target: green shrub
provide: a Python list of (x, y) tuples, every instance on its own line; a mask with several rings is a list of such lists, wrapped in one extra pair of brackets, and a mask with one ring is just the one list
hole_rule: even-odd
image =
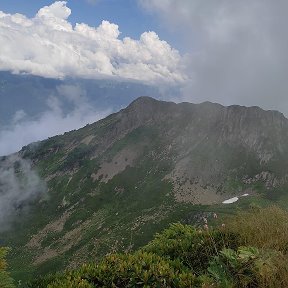
[[(237, 287), (270, 287), (271, 281), (266, 281), (268, 278), (272, 279), (277, 269), (274, 264), (275, 259), (277, 258), (279, 253), (268, 251), (261, 251), (254, 247), (239, 247), (237, 251), (225, 248), (221, 252), (217, 257), (216, 255), (209, 265), (208, 271), (213, 279), (223, 288)], [(263, 283), (269, 284), (267, 286)]]
[(38, 280), (28, 286), (32, 288), (57, 288), (61, 287), (65, 288), (78, 287), (88, 288), (93, 287), (116, 287), (120, 288), (139, 287), (185, 287), (202, 287), (202, 282), (178, 261), (172, 261), (164, 259), (155, 254), (139, 251), (132, 254), (115, 254), (107, 256), (98, 264), (91, 264), (85, 265), (77, 271), (67, 273), (63, 276), (44, 278), (40, 281)]
[[(61, 273), (60, 272), (53, 274), (49, 274), (45, 276), (40, 277), (36, 277), (36, 278), (26, 283), (24, 287), (27, 288), (47, 288), (50, 284), (58, 282), (62, 282), (64, 283), (66, 279), (70, 279), (69, 274), (70, 276), (71, 272)], [(61, 287), (63, 286), (59, 286), (59, 288)]]
[(45, 288), (91, 288), (95, 287), (95, 286), (87, 281), (88, 280), (83, 279), (79, 276), (75, 276), (72, 278), (73, 277), (69, 277), (62, 279), (57, 279), (51, 283), (46, 286), (45, 287)]
[(88, 279), (100, 287), (149, 287), (197, 287), (198, 281), (194, 275), (187, 269), (181, 265), (181, 263), (174, 261), (168, 261), (154, 254), (140, 251), (133, 254), (119, 254), (107, 256), (104, 260), (97, 265), (97, 269), (91, 270), (87, 267), (82, 268), (82, 273), (87, 275), (85, 279)]
[(161, 233), (156, 234), (155, 238), (143, 248), (144, 251), (151, 252), (163, 257), (173, 260), (178, 259), (187, 267), (189, 267), (195, 273), (199, 275), (205, 272), (212, 257), (218, 254), (224, 247), (234, 249), (238, 247), (238, 235), (235, 233), (227, 233), (224, 231), (215, 230), (209, 231), (198, 230), (191, 226), (178, 223), (171, 225)]

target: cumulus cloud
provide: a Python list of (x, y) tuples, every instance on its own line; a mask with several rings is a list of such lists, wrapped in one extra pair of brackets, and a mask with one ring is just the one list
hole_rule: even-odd
[(16, 73), (24, 72), (47, 77), (63, 78), (67, 76), (75, 76), (91, 78), (96, 78), (101, 76), (126, 78), (156, 83), (160, 81), (176, 83), (186, 80), (186, 76), (183, 70), (182, 58), (178, 51), (174, 49), (166, 42), (160, 39), (155, 32), (144, 32), (137, 41), (128, 37), (121, 39), (118, 25), (104, 21), (97, 27), (92, 27), (84, 23), (78, 23), (74, 26), (68, 21), (71, 11), (66, 5), (66, 1), (57, 1), (51, 5), (41, 8), (33, 19), (21, 14), (6, 14), (0, 11), (0, 70), (12, 70)]
[(288, 114), (288, 104), (287, 100), (288, 86), (288, 55), (287, 51), (288, 45), (287, 21), (288, 2), (284, 0), (246, 0), (242, 1), (234, 0), (205, 1), (201, 0), (139, 0), (143, 7), (151, 13), (155, 13), (172, 32), (182, 36), (182, 44), (188, 52), (186, 72), (193, 79), (184, 89), (184, 99), (196, 102), (208, 100), (228, 104), (258, 105), (268, 109), (276, 109)]
[(14, 116), (11, 125), (1, 130), (0, 131), (0, 155), (6, 155), (20, 150), (23, 146), (36, 141), (45, 139), (51, 136), (82, 127), (88, 123), (92, 123), (108, 115), (112, 111), (108, 110), (104, 111), (99, 111), (93, 106), (89, 102), (86, 96), (86, 92), (81, 87), (73, 85), (59, 85), (57, 88), (57, 93), (48, 97), (46, 101), (49, 108), (38, 117), (32, 119), (22, 110), (17, 111)]
[(44, 195), (47, 189), (45, 183), (41, 180), (37, 174), (32, 168), (30, 162), (21, 158), (16, 154), (9, 157), (0, 159), (0, 231), (8, 229), (13, 221), (17, 220), (16, 216), (27, 211), (31, 202)]

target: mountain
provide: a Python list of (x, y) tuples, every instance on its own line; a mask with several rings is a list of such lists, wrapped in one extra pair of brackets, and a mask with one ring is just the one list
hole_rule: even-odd
[[(0, 233), (0, 243), (13, 249), (9, 259), (14, 278), (21, 279), (77, 266), (81, 263), (94, 260), (107, 253), (114, 251), (130, 251), (147, 243), (155, 233), (171, 222), (179, 221), (201, 225), (202, 217), (212, 217), (213, 213), (233, 213), (236, 208), (246, 207), (253, 203), (264, 205), (273, 202), (283, 203), (287, 202), (288, 148), (288, 120), (278, 111), (265, 111), (257, 107), (225, 106), (207, 102), (200, 104), (163, 102), (147, 97), (140, 97), (126, 108), (84, 128), (23, 147), (19, 153), (0, 158), (0, 171), (3, 176), (0, 180), (0, 200), (6, 200), (0, 220), (10, 226)], [(224, 200), (238, 196), (239, 201), (229, 205), (221, 204)], [(7, 214), (12, 220), (8, 222)], [(11, 218), (16, 213), (17, 217)]]

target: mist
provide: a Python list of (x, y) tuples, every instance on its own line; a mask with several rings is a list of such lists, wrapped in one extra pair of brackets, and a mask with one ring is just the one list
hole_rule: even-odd
[(22, 158), (17, 153), (8, 157), (4, 157), (0, 158), (0, 232), (1, 232), (10, 228), (13, 222), (19, 220), (18, 218), (24, 213), (28, 211), (31, 203), (37, 199), (39, 199), (44, 196), (47, 190), (45, 182), (41, 180), (36, 171), (32, 169), (30, 161)]
[(182, 100), (197, 103), (208, 101), (215, 102), (225, 105), (238, 104), (248, 106), (260, 106), (261, 108), (281, 111), (288, 117), (288, 104), (287, 100), (288, 86), (288, 58), (287, 49), (288, 45), (287, 18), (288, 2), (281, 0), (277, 1), (269, 0), (245, 0), (241, 1), (233, 0), (206, 1), (198, 0), (139, 0), (144, 10), (155, 15), (161, 26), (170, 31), (171, 35), (177, 35), (186, 60), (185, 74), (191, 79), (182, 85)]
[(32, 118), (23, 110), (16, 111), (10, 124), (0, 131), (0, 155), (8, 155), (20, 150), (24, 146), (33, 142), (46, 139), (49, 137), (82, 127), (89, 123), (92, 123), (108, 115), (112, 111), (109, 109), (99, 109), (90, 103), (87, 97), (85, 89), (77, 85), (58, 85), (56, 89), (58, 91), (54, 94), (51, 94), (46, 100), (47, 109), (39, 115)]

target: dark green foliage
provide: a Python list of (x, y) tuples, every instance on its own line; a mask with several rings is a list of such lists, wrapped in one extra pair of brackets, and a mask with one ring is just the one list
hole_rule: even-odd
[(226, 247), (234, 249), (238, 247), (239, 243), (237, 234), (217, 230), (213, 231), (203, 231), (202, 229), (198, 230), (191, 226), (178, 223), (172, 225), (161, 233), (156, 235), (155, 239), (143, 248), (144, 251), (151, 252), (163, 257), (165, 257), (173, 260), (178, 259), (186, 266), (193, 270), (194, 273), (201, 274), (206, 270), (212, 257), (218, 254), (219, 251)]
[(107, 256), (98, 264), (93, 264), (85, 265), (77, 271), (66, 273), (65, 277), (57, 275), (54, 278), (50, 276), (34, 282), (28, 285), (28, 287), (35, 288), (50, 287), (48, 288), (71, 287), (119, 287), (117, 288), (141, 287), (201, 287), (201, 281), (196, 277), (178, 261), (172, 261), (166, 260), (157, 255), (140, 251), (133, 254), (114, 254)]
[(68, 274), (63, 274), (57, 273), (55, 274), (51, 274), (47, 275), (44, 277), (37, 277), (32, 281), (30, 281), (25, 284), (25, 288), (47, 288), (49, 284), (53, 283), (55, 281), (63, 281), (65, 280), (67, 276), (66, 275)]
[(273, 259), (278, 256), (276, 252), (262, 251), (253, 247), (239, 247), (237, 251), (230, 249), (223, 249), (210, 263), (208, 270), (209, 273), (220, 286), (224, 288), (237, 287), (264, 287), (259, 283), (264, 283), (263, 278), (267, 278), (275, 272), (275, 267), (273, 264)]
[(196, 287), (199, 283), (194, 275), (193, 275), (178, 262), (168, 261), (152, 253), (140, 252), (136, 252), (135, 254), (119, 255), (111, 255), (105, 258), (97, 267), (92, 275), (89, 275), (89, 267), (82, 268), (83, 274), (88, 276), (84, 277), (96, 286), (103, 287), (141, 287), (145, 286), (154, 287)]

